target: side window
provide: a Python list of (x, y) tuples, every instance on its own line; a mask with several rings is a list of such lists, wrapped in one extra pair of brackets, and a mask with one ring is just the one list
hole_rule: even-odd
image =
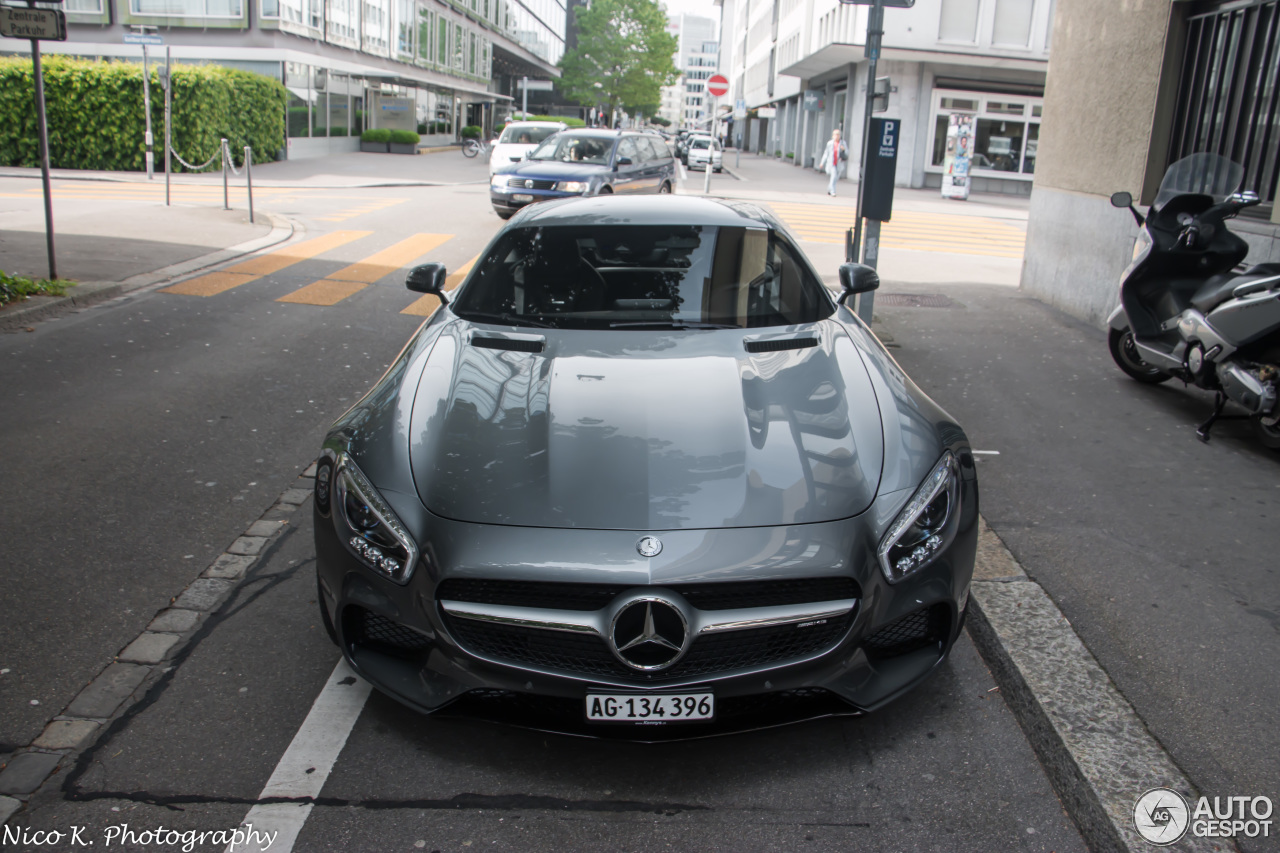
[(617, 156), (619, 160), (623, 158), (629, 158), (633, 164), (637, 164), (641, 161), (637, 148), (635, 138), (628, 137), (621, 140), (618, 147), (618, 152)]
[(642, 137), (638, 139), (638, 144), (641, 150), (643, 159), (647, 162), (655, 161), (663, 159), (654, 140), (646, 137)]

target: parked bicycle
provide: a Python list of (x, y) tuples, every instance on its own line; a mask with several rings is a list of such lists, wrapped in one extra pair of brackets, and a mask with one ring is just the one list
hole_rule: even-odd
[(462, 151), (464, 155), (469, 158), (474, 158), (480, 154), (488, 155), (491, 149), (491, 145), (487, 142), (483, 142), (476, 139), (466, 139), (462, 145)]

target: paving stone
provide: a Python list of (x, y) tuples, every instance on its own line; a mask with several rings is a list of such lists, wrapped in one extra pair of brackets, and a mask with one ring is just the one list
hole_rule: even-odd
[(150, 671), (150, 667), (118, 662), (110, 665), (73, 700), (66, 712), (68, 716), (88, 718), (106, 718), (111, 716), (115, 711), (141, 684)]
[(312, 491), (308, 488), (290, 488), (280, 495), (279, 502), (296, 506), (301, 505), (310, 495)]
[(227, 553), (234, 555), (258, 555), (265, 544), (267, 540), (263, 537), (251, 536), (241, 536), (232, 543), (227, 549)]
[(176, 634), (144, 632), (118, 655), (118, 659), (132, 662), (153, 664), (162, 661), (168, 653), (178, 642), (180, 638)]
[(99, 727), (99, 723), (89, 720), (56, 720), (48, 724), (42, 735), (33, 742), (33, 746), (43, 749), (80, 749), (92, 739)]
[(318, 462), (312, 462), (302, 474), (301, 477), (308, 478), (314, 478), (317, 470)]
[(251, 537), (260, 537), (267, 538), (272, 536), (284, 526), (285, 522), (281, 521), (266, 521), (260, 520), (254, 522), (246, 531), (245, 535)]
[(148, 630), (153, 632), (182, 634), (190, 630), (197, 624), (200, 615), (194, 611), (178, 609), (167, 609), (159, 614), (148, 626)]
[(262, 520), (282, 520), (287, 521), (296, 510), (298, 506), (277, 502), (262, 516)]
[(204, 577), (237, 580), (243, 577), (256, 560), (255, 556), (243, 555), (222, 554), (202, 575)]
[(33, 752), (18, 754), (10, 761), (4, 771), (0, 773), (0, 794), (29, 794), (35, 791), (58, 765), (63, 756), (57, 754)]
[(173, 605), (174, 608), (201, 611), (210, 611), (216, 608), (235, 586), (234, 582), (222, 579), (206, 578), (198, 578), (177, 598)]
[(0, 826), (3, 826), (23, 805), (21, 801), (11, 797), (5, 796), (0, 796)]

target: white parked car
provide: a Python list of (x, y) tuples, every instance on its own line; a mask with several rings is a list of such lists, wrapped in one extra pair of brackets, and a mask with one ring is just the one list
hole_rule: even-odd
[(489, 170), (491, 177), (498, 168), (519, 162), (540, 143), (553, 134), (565, 129), (567, 125), (561, 122), (519, 121), (507, 124), (499, 138), (494, 142), (489, 164)]
[(694, 136), (690, 142), (687, 157), (687, 164), (690, 170), (698, 169), (704, 171), (709, 161), (714, 172), (719, 173), (722, 169), (722, 151), (719, 141), (707, 136)]

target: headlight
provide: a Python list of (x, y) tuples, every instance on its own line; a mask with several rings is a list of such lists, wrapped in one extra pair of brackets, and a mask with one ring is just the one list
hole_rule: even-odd
[(560, 191), (567, 192), (587, 192), (590, 186), (589, 182), (569, 181), (557, 182), (556, 188)]
[(401, 584), (408, 581), (418, 558), (418, 548), (399, 519), (349, 456), (340, 454), (335, 474), (337, 511), (333, 513), (336, 528), (344, 544), (369, 568)]
[(959, 469), (952, 452), (946, 451), (887, 531), (877, 551), (882, 571), (890, 583), (896, 583), (932, 562), (946, 547), (955, 534), (952, 520), (958, 516), (959, 490)]
[(491, 187), (495, 189), (501, 189), (506, 187), (508, 179), (506, 175), (499, 174), (491, 176)]

